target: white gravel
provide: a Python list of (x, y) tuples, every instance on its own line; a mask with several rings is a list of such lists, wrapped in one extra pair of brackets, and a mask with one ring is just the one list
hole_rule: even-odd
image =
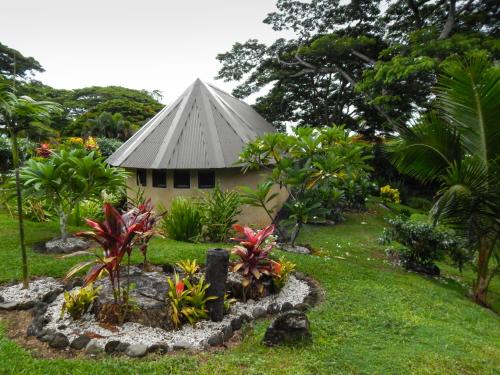
[(30, 281), (28, 289), (23, 289), (22, 284), (17, 284), (10, 286), (0, 288), (0, 295), (5, 300), (4, 303), (15, 303), (20, 305), (28, 303), (41, 301), (46, 295), (55, 290), (63, 288), (63, 285), (58, 281), (49, 277), (32, 281)]
[(65, 334), (70, 341), (83, 333), (93, 333), (104, 337), (94, 340), (103, 348), (108, 341), (116, 340), (132, 344), (144, 344), (149, 347), (156, 344), (168, 345), (171, 351), (174, 346), (180, 346), (199, 350), (208, 346), (207, 342), (210, 337), (221, 332), (225, 327), (230, 326), (232, 320), (245, 314), (252, 318), (252, 311), (257, 307), (267, 308), (272, 303), (282, 304), (288, 302), (294, 305), (302, 302), (310, 291), (309, 285), (293, 276), (290, 276), (289, 280), (278, 294), (266, 297), (251, 304), (238, 302), (233, 305), (229, 314), (225, 316), (222, 322), (214, 322), (207, 320), (200, 321), (194, 327), (186, 323), (180, 330), (166, 331), (160, 328), (147, 327), (137, 323), (126, 323), (119, 327), (113, 332), (101, 326), (95, 321), (94, 316), (88, 313), (79, 321), (75, 321), (67, 316), (60, 320), (60, 315), (63, 298), (62, 293), (49, 307), (45, 316), (50, 320), (45, 329), (53, 329)]

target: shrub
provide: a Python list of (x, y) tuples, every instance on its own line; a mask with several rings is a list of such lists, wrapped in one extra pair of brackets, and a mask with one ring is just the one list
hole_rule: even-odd
[(385, 203), (392, 202), (398, 204), (400, 203), (400, 197), (399, 190), (391, 187), (390, 185), (386, 185), (380, 188), (380, 196), (384, 202)]
[(193, 261), (187, 260), (181, 261), (175, 264), (187, 275), (188, 278), (192, 278), (196, 272), (198, 272), (199, 268), (200, 268), (198, 264), (197, 263), (196, 259), (192, 260)]
[(79, 289), (79, 290), (70, 292), (66, 291), (64, 293), (64, 302), (62, 306), (61, 313), (61, 318), (63, 318), (66, 312), (74, 319), (77, 320), (81, 318), (89, 308), (92, 303), (97, 297), (102, 287), (94, 288), (93, 283), (86, 286)]
[(435, 261), (441, 259), (446, 255), (450, 255), (460, 267), (464, 260), (457, 254), (462, 254), (466, 244), (461, 240), (456, 237), (452, 231), (421, 221), (415, 221), (402, 216), (389, 219), (390, 228), (385, 228), (380, 238), (380, 242), (384, 244), (388, 244), (392, 241), (396, 241), (404, 246), (397, 250), (400, 258), (405, 268), (414, 269), (419, 266), (429, 267), (434, 265)]
[(288, 261), (282, 257), (277, 261), (273, 261), (272, 264), (273, 271), (272, 275), (273, 279), (273, 284), (277, 290), (281, 290), (288, 280), (291, 273), (295, 270), (296, 264), (292, 263), (293, 262)]
[(101, 138), (97, 138), (97, 143), (102, 156), (107, 157), (108, 157), (118, 149), (123, 143), (122, 141), (113, 138), (109, 138), (99, 137)]
[(187, 278), (180, 280), (178, 274), (175, 274), (174, 279), (168, 277), (169, 290), (167, 294), (167, 297), (170, 301), (172, 308), (172, 313), (171, 317), (174, 327), (179, 328), (185, 320), (186, 321), (193, 325), (201, 319), (204, 319), (208, 317), (208, 311), (205, 303), (218, 297), (206, 296), (206, 291), (210, 285), (206, 283), (203, 274), (198, 282), (199, 283), (193, 283)]
[(274, 225), (270, 225), (259, 231), (255, 232), (251, 228), (238, 225), (233, 225), (234, 229), (245, 236), (242, 238), (233, 238), (233, 240), (238, 241), (239, 245), (235, 246), (232, 251), (232, 254), (236, 255), (240, 258), (234, 262), (232, 266), (232, 271), (241, 273), (243, 277), (243, 287), (257, 290), (259, 294), (263, 294), (264, 286), (262, 282), (263, 275), (271, 276), (272, 272), (272, 260), (267, 257), (275, 245), (274, 239), (271, 236), (274, 230)]
[(204, 228), (204, 233), (205, 237), (214, 242), (223, 242), (227, 240), (232, 225), (236, 223), (235, 216), (241, 212), (240, 207), (240, 198), (238, 193), (234, 191), (222, 191), (219, 185), (216, 185), (212, 192), (204, 195), (201, 201), (202, 213), (202, 221)]
[(198, 205), (194, 202), (183, 197), (176, 197), (172, 202), (170, 210), (162, 221), (162, 226), (170, 238), (181, 241), (194, 242), (198, 241), (202, 230), (202, 219), (201, 212)]

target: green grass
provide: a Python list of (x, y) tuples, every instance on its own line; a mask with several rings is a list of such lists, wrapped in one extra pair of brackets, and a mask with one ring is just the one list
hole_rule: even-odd
[[(315, 277), (326, 291), (325, 301), (308, 313), (314, 337), (313, 344), (296, 347), (265, 348), (260, 343), (269, 321), (258, 321), (239, 346), (214, 353), (178, 354), (134, 360), (107, 357), (99, 360), (39, 360), (5, 336), (5, 323), (0, 323), (0, 373), (27, 374), (144, 374), (148, 373), (251, 374), (455, 374), (495, 374), (500, 367), (500, 318), (494, 312), (476, 305), (468, 299), (464, 283), (473, 277), (469, 270), (462, 275), (444, 264), (444, 270), (454, 278), (431, 279), (393, 267), (384, 261), (383, 249), (376, 240), (384, 224), (383, 217), (388, 212), (377, 205), (372, 205), (369, 212), (358, 214), (350, 214), (346, 223), (333, 227), (306, 227), (298, 242), (311, 244), (318, 252), (318, 256), (310, 256), (286, 254), (287, 258), (297, 263), (299, 270)], [(19, 254), (15, 222), (0, 213), (0, 282), (19, 278)], [(212, 245), (182, 243), (164, 239), (154, 239), (150, 251), (150, 257), (152, 262), (172, 262), (188, 258), (204, 259), (205, 250)], [(29, 252), (32, 275), (62, 276), (75, 259), (62, 260)], [(27, 232), (30, 243), (49, 238), (57, 233), (57, 225), (27, 223)], [(496, 279), (492, 286), (493, 305), (498, 307), (500, 285)]]

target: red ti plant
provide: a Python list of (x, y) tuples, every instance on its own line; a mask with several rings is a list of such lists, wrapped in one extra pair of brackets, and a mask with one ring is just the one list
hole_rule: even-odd
[(147, 200), (140, 204), (136, 206), (131, 206), (129, 211), (129, 215), (127, 216), (127, 220), (134, 220), (138, 217), (141, 217), (142, 229), (142, 233), (140, 237), (137, 242), (137, 245), (144, 259), (143, 264), (144, 269), (146, 269), (148, 264), (147, 260), (147, 256), (148, 244), (150, 240), (153, 236), (157, 234), (155, 227), (157, 223), (165, 213), (159, 214), (158, 215), (154, 213), (151, 198), (148, 198)]
[(239, 245), (235, 246), (232, 251), (232, 254), (238, 255), (240, 259), (234, 262), (232, 269), (234, 272), (238, 271), (242, 273), (243, 277), (243, 287), (247, 288), (248, 286), (257, 288), (259, 294), (263, 294), (264, 286), (262, 282), (262, 275), (271, 276), (273, 271), (272, 261), (267, 257), (275, 244), (274, 240), (266, 243), (266, 239), (274, 232), (274, 225), (270, 225), (257, 232), (248, 227), (243, 227), (239, 225), (234, 225), (233, 228), (244, 236), (243, 238), (232, 238), (232, 240), (238, 241)]
[(128, 294), (122, 292), (120, 281), (120, 265), (125, 255), (129, 257), (135, 243), (140, 237), (144, 231), (143, 226), (144, 215), (137, 215), (133, 214), (129, 211), (121, 214), (111, 205), (107, 203), (104, 206), (104, 220), (101, 222), (86, 219), (87, 224), (94, 229), (91, 231), (77, 233), (77, 236), (85, 237), (95, 240), (101, 247), (103, 251), (103, 255), (85, 251), (73, 253), (72, 255), (93, 254), (95, 259), (80, 263), (71, 268), (66, 276), (66, 280), (85, 267), (92, 265), (84, 280), (84, 286), (94, 282), (103, 272), (107, 272), (112, 288), (115, 302), (127, 302)]
[(52, 150), (49, 143), (43, 143), (37, 148), (36, 149), (36, 153), (38, 157), (48, 158), (52, 154)]

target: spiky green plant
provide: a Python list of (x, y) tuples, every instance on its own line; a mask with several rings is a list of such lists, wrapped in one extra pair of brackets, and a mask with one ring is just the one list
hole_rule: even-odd
[[(478, 54), (462, 61), (456, 60), (447, 65), (435, 91), (436, 97), (435, 110), (423, 117), (421, 122), (414, 127), (401, 131), (401, 140), (394, 145), (393, 156), (394, 163), (401, 171), (425, 182), (437, 182), (441, 185), (431, 212), (434, 221), (451, 225), (468, 240), (471, 249), (475, 252), (477, 261), (477, 276), (473, 286), (473, 298), (478, 304), (487, 305), (487, 290), (492, 277), (498, 272), (500, 263), (499, 245), (500, 227), (500, 68), (494, 65), (483, 55)], [(496, 266), (490, 269), (491, 258), (496, 258)]]

